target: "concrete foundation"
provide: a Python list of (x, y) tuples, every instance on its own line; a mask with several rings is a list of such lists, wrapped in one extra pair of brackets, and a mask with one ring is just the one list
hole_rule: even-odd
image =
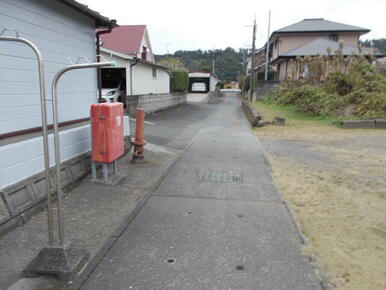
[(130, 116), (135, 116), (135, 111), (138, 106), (142, 106), (146, 114), (150, 114), (183, 104), (187, 104), (187, 96), (186, 92), (175, 92), (177, 93), (157, 94), (136, 95), (126, 96), (126, 103), (127, 111)]

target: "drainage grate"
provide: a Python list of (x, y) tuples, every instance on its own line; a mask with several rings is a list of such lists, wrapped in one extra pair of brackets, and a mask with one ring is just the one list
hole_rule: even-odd
[(198, 174), (198, 182), (203, 183), (209, 182), (224, 183), (240, 183), (242, 182), (241, 171), (231, 171), (233, 170), (217, 171), (213, 170), (201, 169)]

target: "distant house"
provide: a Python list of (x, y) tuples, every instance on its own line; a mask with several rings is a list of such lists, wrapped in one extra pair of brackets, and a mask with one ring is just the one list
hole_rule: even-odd
[(224, 89), (239, 89), (239, 83), (232, 81), (234, 82), (228, 82), (224, 83)]
[[(167, 68), (154, 62), (154, 57), (149, 36), (145, 25), (124, 25), (113, 29), (111, 33), (101, 35), (101, 54), (108, 60), (114, 59), (118, 64), (117, 68), (102, 68), (101, 73), (102, 83), (119, 83), (121, 89), (124, 88), (124, 97), (127, 107), (127, 111), (130, 115), (134, 115), (137, 106), (142, 106), (146, 113), (152, 113), (184, 103), (186, 103), (186, 95), (170, 93), (170, 75)], [(105, 100), (110, 101), (106, 95)]]
[[(170, 76), (165, 67), (155, 64), (149, 36), (147, 30), (146, 25), (123, 25), (113, 29), (111, 33), (101, 35), (101, 51), (103, 56), (112, 58), (118, 62), (120, 68), (108, 69), (102, 69), (102, 79), (119, 77), (121, 82), (125, 84), (126, 95), (165, 94), (170, 92)], [(118, 74), (110, 73), (121, 69), (122, 73)]]
[(117, 63), (117, 67), (113, 68), (102, 68), (102, 80), (106, 81), (112, 78), (121, 81), (126, 92), (126, 96), (135, 95), (158, 94), (165, 94), (170, 93), (170, 76), (167, 70), (167, 68), (149, 61), (138, 58), (136, 56), (124, 54), (113, 50), (101, 47), (101, 54), (108, 60), (114, 59)]
[(151, 46), (150, 40), (146, 25), (125, 25), (114, 28), (111, 33), (107, 34), (102, 34), (100, 38), (101, 40), (101, 46), (108, 49), (127, 55), (151, 62), (155, 61)]
[[(322, 18), (313, 18), (311, 19), (305, 19), (299, 22), (274, 31), (271, 35), (268, 43), (269, 47), (269, 64), (277, 73), (277, 79), (281, 81), (289, 78), (294, 79), (298, 79), (304, 73), (297, 62), (296, 58), (301, 57), (322, 55), (320, 56), (336, 55), (341, 43), (343, 44), (343, 56), (356, 55), (362, 53), (366, 55), (374, 55), (375, 53), (373, 49), (359, 47), (359, 37), (367, 33), (371, 30), (365, 28), (333, 22)], [(257, 51), (255, 70), (264, 65), (266, 49), (266, 44), (264, 48)]]

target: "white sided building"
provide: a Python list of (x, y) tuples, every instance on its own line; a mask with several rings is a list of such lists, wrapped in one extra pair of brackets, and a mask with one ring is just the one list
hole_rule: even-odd
[[(26, 211), (30, 213), (43, 208), (45, 196), (44, 160), (42, 138), (42, 127), (38, 67), (35, 54), (29, 47), (23, 44), (5, 41), (0, 41), (0, 184), (0, 232), (23, 221), (21, 214)], [(78, 57), (83, 56), (90, 60), (96, 60), (96, 28), (108, 29), (116, 23), (74, 0), (13, 0), (11, 1), (0, 1), (1, 27), (9, 30), (17, 31), (18, 35), (34, 43), (42, 53), (44, 59), (46, 92), (47, 100), (51, 99), (50, 88), (53, 77), (61, 69), (70, 64), (69, 58), (75, 62)], [(97, 74), (94, 68), (67, 72), (60, 80), (58, 88), (58, 102), (63, 186), (69, 185), (87, 174), (90, 167), (89, 153), (91, 149), (90, 106), (98, 102)], [(51, 133), (49, 137), (50, 157), (50, 165), (54, 166), (53, 137)], [(47, 101), (48, 122), (52, 125), (52, 113), (51, 102)], [(6, 35), (11, 36), (12, 32), (6, 31)], [(55, 184), (55, 179), (51, 177), (52, 183)]]
[(201, 93), (214, 92), (216, 87), (217, 82), (219, 81), (216, 75), (206, 72), (190, 72), (189, 75), (189, 84), (188, 91), (192, 93)]
[[(110, 77), (119, 77), (121, 82), (124, 83), (123, 89), (124, 88), (126, 96), (135, 95), (158, 94), (166, 94), (170, 93), (170, 76), (166, 67), (161, 66), (149, 61), (138, 58), (135, 56), (128, 55), (109, 49), (101, 47), (101, 55), (108, 61), (113, 60), (117, 62), (117, 67), (111, 68), (102, 68), (102, 81)], [(119, 71), (119, 73), (113, 73)]]

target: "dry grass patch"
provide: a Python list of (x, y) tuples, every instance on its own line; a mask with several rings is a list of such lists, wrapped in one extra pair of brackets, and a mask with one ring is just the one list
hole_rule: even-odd
[[(309, 245), (303, 250), (307, 254), (316, 255), (321, 266), (337, 289), (386, 289), (386, 152), (371, 146), (371, 137), (386, 138), (386, 132), (382, 130), (346, 130), (318, 121), (295, 119), (280, 111), (261, 105), (257, 105), (265, 120), (269, 120), (276, 116), (287, 117), (287, 127), (271, 126), (255, 129), (256, 135), (264, 141), (264, 138), (275, 139), (279, 142), (284, 139), (302, 142), (314, 150), (325, 152), (335, 163), (330, 167), (314, 165), (301, 163), (292, 156), (284, 157), (268, 153), (273, 169), (273, 178), (284, 198), (289, 201), (300, 225), (302, 231), (309, 241)], [(348, 137), (351, 142), (345, 142)]]

